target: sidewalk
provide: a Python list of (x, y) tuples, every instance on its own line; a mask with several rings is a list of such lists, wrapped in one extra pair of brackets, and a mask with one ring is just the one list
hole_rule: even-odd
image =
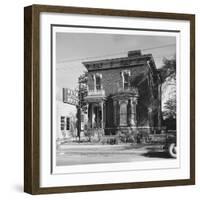
[(68, 165), (100, 163), (108, 163), (125, 162), (129, 162), (147, 160), (164, 159), (168, 158), (165, 153), (164, 153), (160, 150), (159, 146), (151, 145), (141, 145), (136, 144), (134, 145), (130, 144), (110, 145), (90, 145), (84, 144), (74, 145), (68, 144), (65, 144), (61, 145), (57, 152), (57, 165)]

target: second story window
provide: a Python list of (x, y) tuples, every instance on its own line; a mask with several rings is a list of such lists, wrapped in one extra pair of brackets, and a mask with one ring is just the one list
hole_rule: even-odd
[(93, 75), (94, 85), (94, 90), (101, 90), (102, 88), (102, 74), (97, 73), (99, 74), (95, 74)]
[(100, 76), (96, 76), (96, 90), (100, 90), (101, 88), (101, 77)]
[(129, 75), (130, 74), (126, 73), (124, 75), (124, 89), (128, 89), (129, 85)]
[(123, 71), (121, 72), (122, 80), (123, 89), (128, 89), (130, 85), (130, 71), (128, 70)]

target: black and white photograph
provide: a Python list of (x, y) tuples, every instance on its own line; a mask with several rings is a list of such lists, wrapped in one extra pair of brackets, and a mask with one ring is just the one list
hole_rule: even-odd
[(191, 185), (195, 183), (195, 133), (194, 129), (195, 115), (194, 109), (195, 105), (195, 73), (194, 62), (195, 19), (194, 15), (174, 13), (164, 13), (107, 9), (33, 5), (25, 9), (25, 35), (28, 39), (25, 45), (25, 75), (26, 79), (25, 90), (25, 140), (25, 168), (26, 192), (36, 194), (47, 193), (89, 191), (185, 185)]
[[(52, 119), (57, 120), (53, 124), (53, 142), (56, 146), (55, 161), (57, 166), (66, 166), (96, 164), (137, 162), (152, 161), (165, 161), (176, 160), (178, 156), (177, 137), (177, 86), (176, 81), (177, 67), (177, 40), (176, 33), (161, 32), (156, 34), (152, 31), (144, 30), (128, 30), (128, 33), (100, 33), (94, 31), (87, 32), (57, 31), (55, 35), (53, 48), (55, 53), (54, 60), (55, 65), (52, 65), (52, 84), (54, 89), (52, 92), (52, 103), (55, 107), (52, 112)], [(85, 27), (76, 27), (83, 31)], [(63, 27), (70, 30), (71, 27)], [(87, 29), (94, 30), (88, 26)]]

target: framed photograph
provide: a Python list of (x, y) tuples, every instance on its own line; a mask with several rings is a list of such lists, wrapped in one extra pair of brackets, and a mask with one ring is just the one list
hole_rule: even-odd
[(24, 8), (24, 74), (25, 78), (24, 89), (25, 94), (24, 109), (24, 191), (33, 194), (74, 192), (168, 186), (195, 184), (195, 16), (191, 14), (185, 14), (104, 9), (37, 5), (33, 5)]

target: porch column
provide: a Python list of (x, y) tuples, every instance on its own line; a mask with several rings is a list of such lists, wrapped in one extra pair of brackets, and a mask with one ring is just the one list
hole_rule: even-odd
[(104, 128), (104, 103), (105, 102), (101, 101), (101, 128)]
[(119, 126), (120, 124), (120, 104), (118, 100), (117, 99), (116, 108), (116, 125)]
[(92, 102), (91, 107), (91, 128), (94, 128), (94, 106)]
[(92, 104), (90, 103), (89, 102), (87, 107), (88, 109), (88, 122), (87, 125), (88, 123), (88, 128), (91, 128), (92, 126)]
[(94, 91), (96, 91), (96, 77), (94, 73), (93, 75), (93, 79), (94, 87)]
[(117, 100), (113, 100), (113, 116), (114, 126), (117, 126)]
[(106, 102), (104, 100), (103, 113), (103, 121), (104, 127), (103, 128), (107, 127), (106, 126)]
[(90, 126), (90, 119), (89, 116), (90, 118), (89, 111), (89, 103), (87, 103), (87, 128), (91, 127)]
[(149, 127), (151, 128), (153, 126), (152, 123), (152, 115), (153, 109), (152, 111), (151, 105), (148, 109), (148, 113)]
[(136, 108), (137, 100), (133, 98), (131, 98), (130, 101), (130, 111), (129, 122), (130, 126), (136, 126), (137, 123), (136, 118)]

